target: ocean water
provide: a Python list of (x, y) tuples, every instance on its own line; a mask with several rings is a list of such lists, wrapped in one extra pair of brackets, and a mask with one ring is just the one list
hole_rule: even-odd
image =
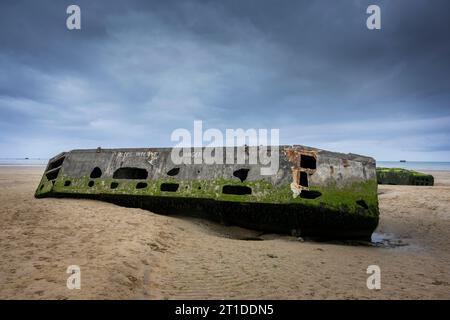
[(400, 168), (416, 170), (431, 170), (450, 171), (450, 162), (432, 162), (410, 161), (402, 162), (398, 161), (377, 161), (377, 167)]
[(43, 166), (47, 165), (48, 161), (48, 159), (34, 159), (14, 158), (0, 158), (0, 166)]

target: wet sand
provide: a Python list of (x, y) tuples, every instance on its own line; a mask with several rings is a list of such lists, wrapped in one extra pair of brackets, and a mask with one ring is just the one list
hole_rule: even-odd
[[(66, 199), (34, 199), (33, 195), (44, 167), (0, 167), (0, 299), (174, 299), (178, 298), (199, 299), (207, 298), (224, 299), (354, 299), (450, 299), (450, 172), (432, 172), (436, 183), (435, 187), (409, 186), (379, 186), (381, 221), (374, 237), (379, 242), (378, 246), (356, 245), (302, 241), (290, 236), (269, 235), (235, 227), (227, 227), (198, 219), (158, 215), (144, 210), (125, 208), (99, 201)], [(366, 284), (366, 267), (376, 264), (381, 267), (381, 290), (368, 290)], [(81, 290), (69, 290), (66, 286), (68, 265), (79, 265), (81, 269)]]

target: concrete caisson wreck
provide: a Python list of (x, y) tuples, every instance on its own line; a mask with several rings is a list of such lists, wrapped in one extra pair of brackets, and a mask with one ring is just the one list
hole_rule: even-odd
[[(369, 239), (378, 222), (379, 217), (375, 160), (371, 158), (352, 154), (342, 154), (301, 146), (279, 146), (279, 170), (273, 175), (261, 175), (259, 164), (187, 164), (177, 165), (172, 162), (170, 148), (112, 149), (75, 150), (62, 153), (50, 159), (35, 194), (36, 198), (49, 197), (68, 197), (98, 199), (129, 207), (144, 208), (160, 214), (182, 214), (207, 218), (216, 221), (269, 232), (284, 233), (313, 237), (356, 239)], [(237, 151), (237, 148), (224, 148), (224, 153)], [(248, 149), (260, 147), (243, 147), (248, 154)]]
[(419, 172), (413, 170), (409, 170), (401, 168), (383, 168), (381, 167), (376, 169), (377, 177), (378, 184), (401, 185), (431, 186), (435, 185), (434, 184), (434, 178), (432, 175)]

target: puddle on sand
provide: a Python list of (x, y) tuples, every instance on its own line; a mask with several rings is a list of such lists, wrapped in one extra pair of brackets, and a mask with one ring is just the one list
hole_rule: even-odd
[[(339, 245), (358, 246), (362, 246), (384, 248), (395, 248), (402, 247), (410, 245), (402, 240), (403, 239), (396, 238), (394, 234), (388, 233), (373, 233), (371, 237), (371, 241), (359, 240), (345, 240), (323, 241), (318, 242), (325, 242)], [(312, 239), (307, 239), (310, 240)]]
[(371, 238), (371, 242), (372, 246), (390, 248), (402, 247), (410, 245), (402, 240), (403, 239), (396, 238), (394, 234), (390, 233), (382, 233), (374, 232)]
[[(384, 233), (374, 232), (371, 237), (371, 241), (359, 240), (329, 240), (305, 237), (306, 238), (295, 238), (303, 241), (318, 242), (352, 246), (362, 246), (382, 248), (396, 248), (403, 247), (411, 245), (393, 234), (391, 233)], [(293, 238), (289, 236), (277, 235), (261, 233), (257, 234), (258, 233), (250, 234), (232, 233), (230, 234), (222, 235), (228, 238), (238, 240), (255, 241), (272, 240), (274, 239)]]
[(286, 235), (267, 233), (243, 228), (235, 226), (225, 226), (215, 223), (195, 218), (190, 219), (203, 226), (205, 226), (216, 235), (229, 239), (245, 241), (253, 241), (276, 240), (282, 239), (292, 241), (301, 241), (325, 243), (352, 246), (361, 246), (383, 248), (396, 248), (409, 246), (410, 249), (416, 246), (412, 246), (404, 240), (391, 233), (374, 232), (371, 237), (371, 241), (359, 240), (331, 240), (308, 237), (295, 237)]
[(335, 244), (339, 245), (356, 246), (361, 246), (383, 248), (397, 248), (401, 247), (410, 246), (410, 244), (392, 234), (393, 233), (377, 233), (372, 233), (371, 241), (359, 240), (329, 240), (313, 238), (306, 237), (304, 238), (295, 238), (287, 236), (267, 234), (267, 235), (263, 233), (258, 235), (250, 236), (244, 236), (236, 237), (236, 235), (232, 236), (229, 235), (226, 237), (238, 240), (257, 241), (279, 239), (286, 238), (293, 239), (297, 239), (297, 241), (302, 241), (325, 243)]

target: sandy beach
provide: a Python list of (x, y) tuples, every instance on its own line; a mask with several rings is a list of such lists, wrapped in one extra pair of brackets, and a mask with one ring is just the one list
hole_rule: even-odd
[[(399, 299), (450, 299), (450, 172), (430, 172), (435, 176), (436, 185), (432, 187), (410, 186), (379, 186), (380, 224), (374, 236), (379, 245), (357, 245), (303, 241), (294, 237), (261, 233), (236, 227), (227, 227), (199, 219), (159, 215), (140, 209), (132, 209), (92, 200), (56, 199), (35, 199), (33, 195), (44, 167), (0, 167), (0, 299), (7, 299), (209, 299)], [(81, 290), (69, 290), (66, 286), (68, 265), (78, 265), (81, 269)], [(368, 265), (378, 265), (381, 269), (381, 290), (369, 290), (366, 285)]]

